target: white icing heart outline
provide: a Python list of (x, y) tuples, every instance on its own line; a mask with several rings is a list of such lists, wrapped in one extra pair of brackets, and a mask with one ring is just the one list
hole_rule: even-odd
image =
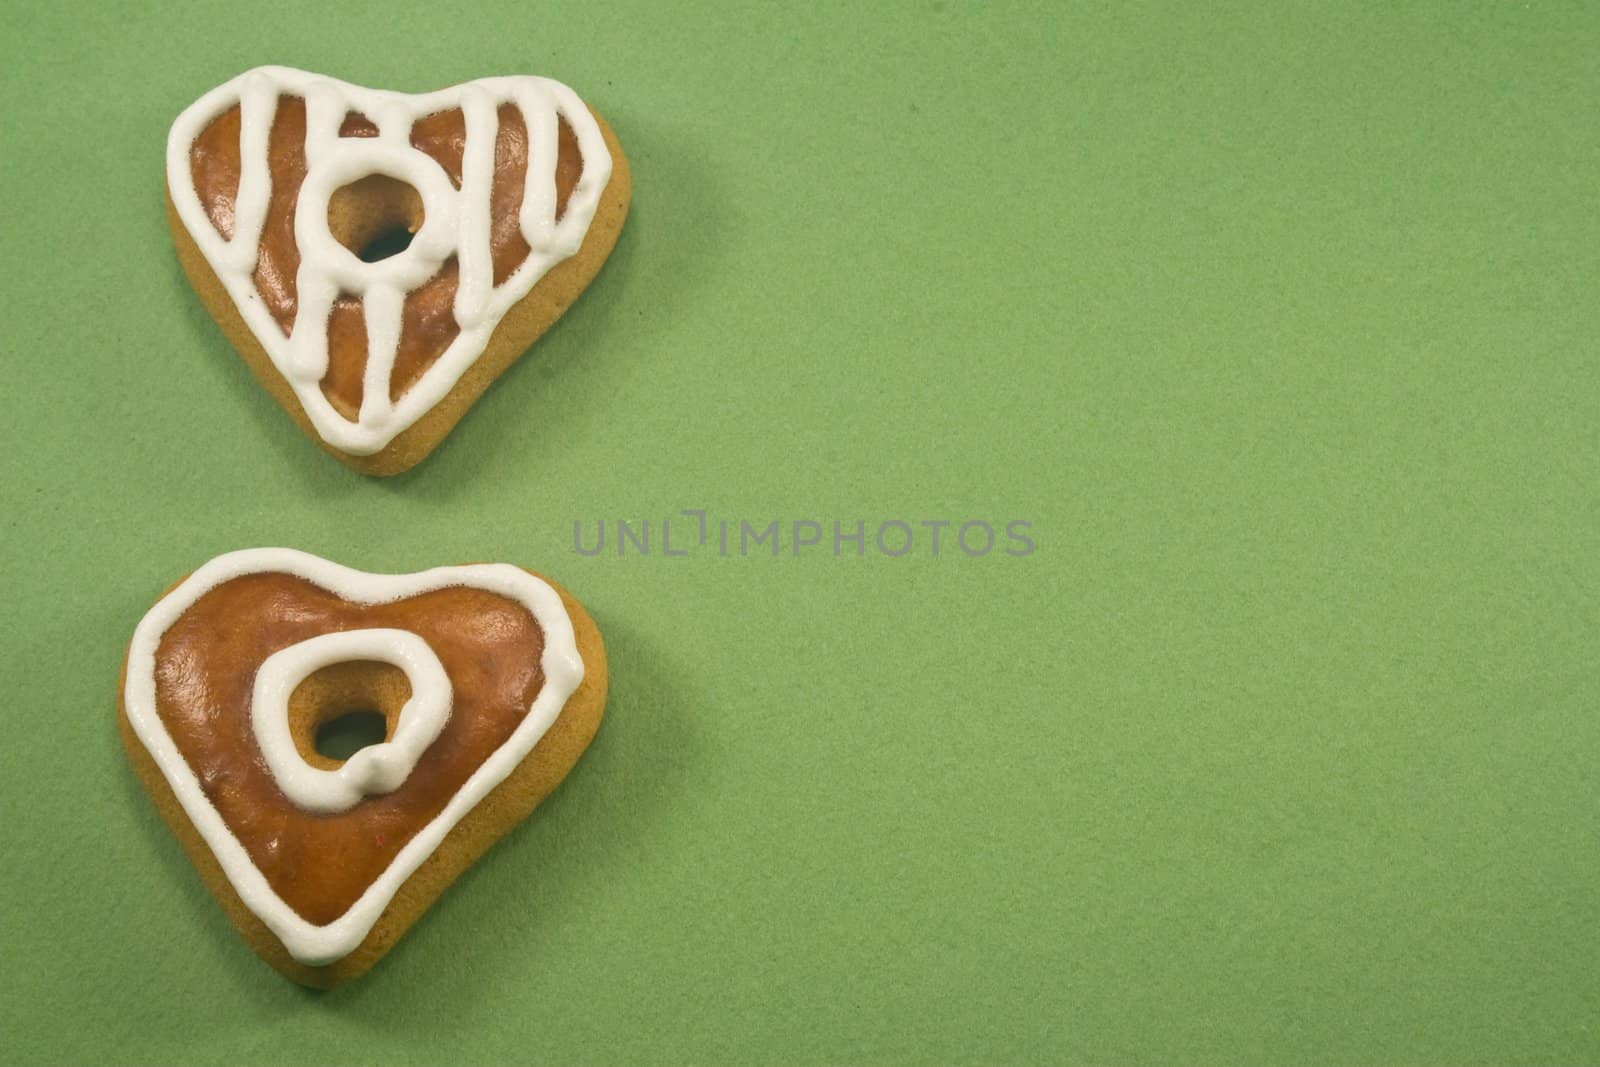
[[(291, 68), (266, 65), (246, 72), (203, 95), (179, 115), (168, 136), (167, 183), (179, 218), (325, 443), (354, 456), (378, 453), (446, 396), (484, 349), (503, 316), (556, 265), (579, 251), (611, 175), (612, 159), (597, 121), (574, 91), (555, 80), (530, 76), (484, 78), (422, 95), (371, 89)], [(301, 96), (306, 102), (306, 174), (296, 205), (295, 240), (301, 252), (294, 331), (286, 338), (255, 288), (253, 276), (272, 188), (266, 153), (279, 95)], [(327, 233), (327, 198), (336, 188), (375, 172), (409, 181), (424, 198), (425, 223), (405, 252), (376, 264), (362, 263)], [(458, 258), (460, 281), (453, 310), (460, 331), (445, 351), (395, 403), (388, 396), (405, 292), (429, 278), (453, 252)], [(515, 104), (527, 128), (529, 157), (518, 227), (531, 252), (504, 283), (493, 285), (489, 207), (500, 104)], [(189, 149), (210, 122), (237, 104), (241, 110), (240, 171), (232, 239), (224, 240), (213, 226), (194, 188)], [(327, 316), (340, 292), (362, 296), (369, 341), (361, 407), (354, 423), (338, 412), (319, 388), (327, 367)], [(437, 162), (408, 143), (413, 122), (432, 113), (460, 108), (466, 127), (461, 190), (456, 190)], [(560, 119), (575, 132), (583, 168), (559, 222), (556, 218), (555, 170)], [(338, 137), (338, 129), (349, 111), (360, 111), (378, 126), (378, 137)]]
[[(505, 564), (448, 566), (400, 576), (366, 573), (290, 548), (261, 548), (230, 552), (204, 564), (154, 605), (137, 626), (128, 653), (124, 708), (129, 724), (166, 779), (186, 816), (208, 845), (243, 904), (272, 930), (295, 960), (314, 967), (338, 961), (359, 946), (402, 885), (433, 852), (458, 822), (516, 768), (553, 724), (586, 673), (569, 616), (559, 594), (548, 584), (518, 567)], [(275, 892), (205, 794), (161, 720), (156, 708), (155, 658), (162, 634), (202, 595), (226, 581), (254, 573), (285, 573), (301, 577), (347, 600), (370, 606), (444, 588), (468, 585), (515, 600), (529, 610), (545, 635), (540, 664), (545, 680), (522, 722), (507, 740), (478, 767), (437, 816), (414, 835), (379, 876), (341, 917), (326, 925), (317, 926), (302, 918)]]

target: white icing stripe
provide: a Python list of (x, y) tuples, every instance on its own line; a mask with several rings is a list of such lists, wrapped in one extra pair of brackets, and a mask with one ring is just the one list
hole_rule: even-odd
[(466, 138), (462, 161), (459, 265), (459, 281), (453, 313), (459, 325), (470, 326), (480, 323), (488, 312), (493, 283), (490, 203), (494, 173), (495, 142), (498, 136), (497, 103), (477, 86), (464, 86), (462, 104)]
[[(425, 750), (436, 739), (450, 717), (453, 689), (444, 667), (428, 644), (416, 633), (394, 629), (365, 629), (324, 634), (280, 650), (267, 658), (257, 670), (250, 711), (253, 732), (271, 775), (285, 795), (301, 809), (321, 813), (336, 813), (351, 809), (365, 797), (391, 792), (404, 782)], [(289, 723), (289, 698), (302, 681), (318, 670), (339, 662), (383, 661), (403, 669), (413, 692), (398, 714), (393, 739), (359, 749), (335, 771), (311, 767), (294, 743)]]
[(525, 172), (523, 200), (519, 210), (519, 226), (523, 237), (535, 254), (552, 247), (552, 236), (555, 226), (555, 178), (559, 139), (558, 101), (555, 108), (540, 108), (531, 89), (517, 93), (517, 103), (525, 117), (529, 161)]
[(376, 284), (369, 287), (364, 294), (368, 353), (364, 374), (363, 391), (360, 418), (365, 424), (381, 428), (391, 420), (394, 408), (389, 395), (389, 385), (403, 324), (404, 293), (394, 287)]
[[(378, 453), (443, 398), (483, 351), (500, 320), (551, 268), (580, 249), (611, 174), (612, 160), (599, 126), (575, 92), (558, 82), (538, 77), (492, 77), (417, 96), (361, 87), (291, 68), (262, 66), (205, 94), (174, 121), (167, 145), (168, 184), (179, 216), (272, 361), (288, 381), (318, 432), (330, 445), (354, 455)], [(349, 421), (330, 404), (319, 385), (327, 370), (327, 318), (341, 291), (368, 298), (379, 282), (406, 293), (429, 279), (455, 253), (462, 274), (453, 311), (460, 331), (442, 355), (392, 406), (388, 401), (388, 378), (400, 332), (382, 326), (375, 349), (370, 323), (368, 359), (384, 368), (381, 390), (367, 385), (358, 419)], [(306, 178), (296, 203), (295, 235), (303, 258), (297, 275), (298, 311), (291, 336), (286, 339), (257, 292), (253, 278), (271, 185), (267, 149), (278, 98), (285, 94), (306, 99)], [(373, 173), (384, 173), (413, 185), (424, 200), (424, 225), (405, 251), (376, 263), (364, 263), (326, 233), (328, 198), (337, 188)], [(495, 287), (488, 243), (498, 107), (508, 102), (519, 108), (528, 131), (529, 155), (519, 225), (531, 252), (505, 283)], [(193, 184), (189, 151), (210, 122), (236, 104), (241, 108), (241, 170), (233, 239), (225, 242), (211, 224)], [(456, 190), (437, 163), (408, 143), (416, 119), (460, 107), (467, 122), (461, 190)], [(558, 119), (564, 118), (577, 137), (583, 168), (559, 222), (554, 217)], [(362, 112), (379, 127), (379, 137), (340, 138), (337, 131), (348, 111)], [(366, 403), (376, 391), (382, 402)]]
[[(270, 173), (264, 168), (241, 168), (239, 186), (236, 194), (233, 235), (225, 247), (226, 261), (238, 271), (253, 273), (257, 264), (260, 240), (270, 199)], [(248, 154), (265, 159), (267, 155), (270, 131), (276, 115), (278, 93), (268, 78), (251, 77), (241, 89), (241, 160)]]
[[(294, 958), (309, 965), (325, 965), (346, 956), (360, 944), (401, 886), (470, 810), (515, 769), (545, 734), (585, 675), (572, 624), (558, 593), (546, 583), (519, 568), (501, 563), (445, 567), (408, 575), (377, 575), (354, 570), (290, 548), (240, 550), (215, 558), (198, 569), (150, 610), (137, 627), (129, 651), (124, 703), (129, 722), (170, 785), (185, 813), (212, 851), (243, 903), (271, 929)], [(271, 887), (211, 803), (162, 722), (156, 707), (156, 655), (162, 635), (206, 592), (234, 578), (255, 573), (284, 573), (304, 578), (350, 601), (381, 604), (441, 588), (468, 586), (504, 596), (526, 606), (544, 633), (544, 648), (540, 662), (545, 680), (529, 711), (508, 740), (476, 770), (443, 810), (404, 846), (390, 865), (343, 915), (325, 926), (313, 925), (294, 912)], [(390, 640), (384, 646), (394, 658), (415, 651)]]

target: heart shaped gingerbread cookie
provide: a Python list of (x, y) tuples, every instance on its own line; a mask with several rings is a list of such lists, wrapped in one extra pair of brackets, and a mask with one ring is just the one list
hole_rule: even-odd
[(421, 95), (372, 90), (290, 68), (264, 67), (247, 72), (204, 95), (180, 115), (170, 131), (167, 152), (168, 215), (181, 264), (208, 311), (266, 388), (323, 449), (359, 471), (382, 476), (406, 470), (430, 453), (484, 390), (566, 310), (599, 272), (623, 225), (632, 191), (627, 163), (611, 129), (566, 86), (537, 76), (488, 78)]
[[(281, 972), (304, 985), (332, 986), (359, 976), (380, 959), (461, 871), (538, 805), (572, 768), (599, 726), (607, 688), (604, 649), (596, 626), (575, 599), (527, 570), (500, 564), (443, 567), (410, 575), (374, 575), (285, 548), (233, 552), (210, 561), (168, 591), (139, 623), (128, 650), (120, 693), (120, 733), (133, 766), (214, 895), (255, 951)], [(361, 713), (382, 715), (381, 735), (342, 761), (318, 750), (319, 728)]]

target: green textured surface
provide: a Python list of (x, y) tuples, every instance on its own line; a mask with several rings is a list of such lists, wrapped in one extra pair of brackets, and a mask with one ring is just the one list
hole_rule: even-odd
[[(29, 1062), (865, 1061), (1574, 1062), (1600, 1060), (1596, 626), (1600, 626), (1600, 136), (1600, 7), (1572, 4), (1185, 5), (752, 5), (689, 16), (656, 4), (485, 4), (474, 15), (297, 2), (116, 11), (77, 4), (13, 6), (0, 37), (4, 418), (0, 420), (0, 671), (7, 729), (0, 751), (0, 1058)], [(329, 996), (299, 991), (258, 961), (234, 934), (131, 777), (113, 731), (116, 668), (134, 624), (165, 584), (222, 550), (281, 542), (375, 571), (496, 558), (546, 569), (586, 599), (609, 639), (613, 695), (599, 740), (555, 798), (456, 885), (367, 980)], [(213, 84), (266, 61), (417, 91), (489, 73), (544, 72), (571, 83), (614, 123), (635, 169), (635, 210), (611, 263), (575, 309), (410, 476), (369, 482), (320, 454), (254, 383), (190, 294), (173, 258), (161, 206), (163, 138), (175, 113)], [(686, 507), (737, 520), (1030, 520), (1033, 556), (780, 557), (584, 558), (572, 550), (572, 520), (663, 518)]]

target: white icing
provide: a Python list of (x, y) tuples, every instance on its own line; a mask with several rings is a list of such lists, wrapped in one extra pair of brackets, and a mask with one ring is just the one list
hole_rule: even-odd
[[(255, 737), (274, 780), (290, 800), (303, 809), (321, 813), (339, 813), (352, 807), (366, 797), (391, 792), (403, 783), (426, 748), (439, 736), (451, 713), (452, 688), (446, 671), (428, 644), (415, 633), (394, 629), (365, 629), (320, 635), (276, 652), (262, 663), (256, 674), (250, 714)], [(302, 756), (291, 735), (287, 709), (291, 694), (311, 674), (334, 663), (380, 661), (403, 669), (413, 692), (399, 713), (393, 739), (358, 750), (335, 771), (312, 767)]]
[[(597, 122), (573, 90), (553, 80), (528, 76), (486, 78), (420, 96), (369, 89), (291, 68), (261, 66), (209, 92), (179, 115), (168, 136), (167, 181), (180, 218), (272, 361), (293, 389), (318, 432), (330, 445), (356, 456), (377, 453), (442, 399), (481, 354), (504, 314), (556, 265), (579, 250), (612, 172), (611, 156)], [(298, 314), (286, 338), (256, 290), (253, 277), (271, 189), (267, 147), (279, 95), (301, 96), (306, 102), (306, 177), (296, 200), (295, 237), (302, 257), (297, 282)], [(413, 185), (423, 200), (425, 220), (407, 250), (375, 263), (364, 263), (327, 232), (328, 199), (336, 189), (372, 174), (384, 174)], [(390, 376), (398, 344), (404, 295), (433, 276), (451, 254), (457, 255), (461, 278), (452, 312), (461, 330), (446, 350), (400, 398), (390, 402)], [(490, 248), (490, 205), (499, 106), (508, 102), (520, 109), (528, 134), (528, 164), (518, 224), (531, 252), (509, 278), (495, 287)], [(237, 104), (241, 110), (241, 170), (232, 239), (224, 240), (213, 226), (194, 187), (189, 156), (194, 141), (213, 120)], [(333, 408), (319, 386), (327, 370), (327, 320), (340, 293), (362, 296), (368, 332), (368, 358), (361, 409), (353, 422)], [(467, 129), (459, 191), (436, 161), (408, 143), (413, 124), (421, 117), (459, 107)], [(560, 219), (556, 219), (555, 168), (560, 119), (575, 132), (583, 168)], [(349, 111), (364, 113), (379, 129), (378, 137), (338, 137), (338, 129)]]
[[(130, 644), (124, 702), (128, 720), (166, 779), (189, 820), (204, 839), (244, 904), (270, 928), (294, 958), (309, 965), (329, 964), (345, 956), (360, 944), (401, 886), (468, 812), (514, 770), (545, 734), (585, 675), (572, 624), (558, 593), (546, 583), (515, 566), (495, 564), (442, 567), (409, 575), (378, 575), (357, 571), (303, 552), (278, 547), (230, 552), (203, 565), (163, 598), (141, 620)], [(211, 803), (162, 722), (156, 708), (156, 655), (162, 636), (204, 593), (234, 578), (259, 572), (296, 575), (351, 601), (368, 604), (384, 603), (443, 588), (466, 586), (501, 595), (526, 607), (543, 631), (544, 647), (540, 662), (545, 680), (528, 712), (507, 741), (482, 763), (440, 813), (403, 846), (392, 862), (343, 915), (327, 925), (314, 925), (297, 914), (273, 889)], [(416, 671), (427, 689), (427, 670), (414, 647), (392, 639), (400, 631), (366, 630), (359, 658), (381, 658)], [(320, 662), (328, 646), (318, 646), (281, 668), (285, 681), (308, 663)], [(426, 714), (417, 735), (426, 733)], [(358, 649), (355, 638), (345, 651)]]

